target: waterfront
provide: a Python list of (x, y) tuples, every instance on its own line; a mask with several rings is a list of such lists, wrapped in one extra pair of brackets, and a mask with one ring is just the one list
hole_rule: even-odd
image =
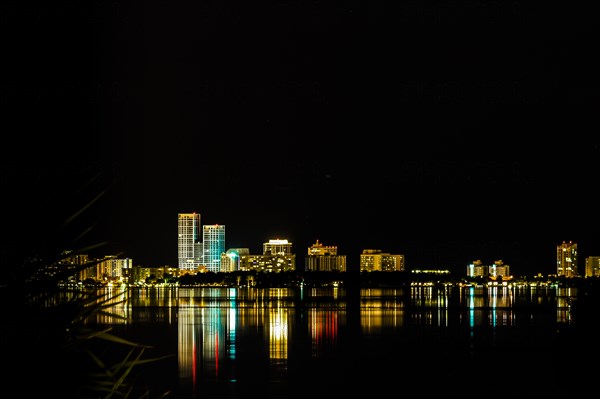
[[(98, 315), (97, 323), (110, 325), (121, 335), (153, 346), (159, 354), (174, 354), (173, 358), (149, 369), (155, 389), (168, 389), (178, 398), (262, 396), (267, 397), (328, 397), (356, 393), (383, 394), (392, 390), (426, 389), (430, 394), (449, 394), (481, 389), (492, 392), (515, 391), (524, 395), (554, 394), (576, 390), (593, 372), (578, 362), (584, 352), (591, 356), (598, 353), (587, 340), (594, 334), (579, 327), (571, 305), (577, 296), (577, 288), (543, 287), (456, 287), (414, 286), (398, 288), (228, 288), (208, 287), (186, 288), (136, 288), (123, 290), (114, 300), (125, 299), (111, 311), (120, 313), (123, 321), (115, 323)], [(566, 367), (570, 370), (570, 378), (556, 378)]]

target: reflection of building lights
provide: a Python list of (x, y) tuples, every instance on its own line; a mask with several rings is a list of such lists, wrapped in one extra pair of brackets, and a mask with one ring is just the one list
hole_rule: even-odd
[(280, 323), (276, 322), (270, 327), (272, 328), (271, 333), (271, 338), (279, 340), (285, 337), (287, 333), (287, 328)]
[(283, 309), (279, 309), (271, 311), (271, 321), (269, 324), (270, 358), (275, 359), (287, 359), (287, 340), (288, 338), (287, 311)]
[(273, 315), (275, 319), (271, 323), (271, 338), (278, 339), (283, 339), (287, 337), (287, 323), (285, 323), (283, 311), (278, 309)]

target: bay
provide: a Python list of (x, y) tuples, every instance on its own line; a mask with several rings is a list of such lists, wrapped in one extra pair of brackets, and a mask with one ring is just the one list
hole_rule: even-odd
[(427, 396), (476, 392), (529, 396), (571, 394), (590, 388), (594, 371), (579, 360), (599, 354), (590, 341), (594, 336), (588, 325), (579, 325), (572, 306), (578, 289), (553, 286), (533, 287), (424, 285), (393, 288), (296, 287), (292, 288), (214, 287), (169, 287), (126, 288), (115, 299), (125, 299), (113, 309), (124, 317), (120, 323), (98, 317), (97, 324), (111, 325), (120, 335), (151, 345), (157, 355), (172, 354), (173, 358), (159, 362), (147, 370), (146, 382), (154, 392), (168, 391), (172, 398), (228, 397), (319, 398), (364, 395), (397, 395), (417, 390)]

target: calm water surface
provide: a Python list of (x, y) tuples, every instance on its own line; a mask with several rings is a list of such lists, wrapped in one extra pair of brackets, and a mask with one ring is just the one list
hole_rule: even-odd
[(157, 387), (173, 389), (172, 398), (246, 397), (277, 398), (383, 396), (414, 395), (415, 390), (425, 396), (451, 395), (546, 396), (564, 395), (587, 391), (596, 377), (585, 356), (597, 356), (595, 332), (580, 328), (573, 316), (570, 304), (576, 293), (573, 288), (541, 287), (421, 287), (376, 289), (351, 288), (132, 288), (119, 294), (127, 302), (116, 309), (126, 319), (115, 325), (114, 320), (98, 318), (100, 324), (110, 324), (127, 337), (152, 345), (159, 354), (172, 353), (174, 357), (152, 370), (152, 380)]

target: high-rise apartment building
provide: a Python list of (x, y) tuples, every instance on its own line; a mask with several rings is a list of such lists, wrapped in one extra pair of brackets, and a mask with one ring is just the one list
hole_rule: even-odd
[(571, 241), (567, 243), (568, 242), (563, 241), (561, 245), (557, 245), (557, 275), (567, 277), (578, 277), (578, 253), (577, 244)]
[(203, 232), (202, 236), (203, 244), (203, 254), (202, 263), (208, 272), (221, 272), (221, 257), (225, 252), (225, 226), (216, 224), (214, 225), (207, 225), (203, 226)]
[(585, 259), (585, 272), (584, 277), (599, 277), (600, 275), (600, 256), (590, 256), (586, 258)]
[(317, 240), (312, 246), (308, 248), (308, 252), (305, 258), (305, 271), (333, 271), (346, 272), (346, 255), (337, 255), (337, 246), (325, 246)]
[(197, 272), (202, 262), (203, 251), (201, 237), (201, 218), (199, 213), (178, 213), (178, 265), (179, 269), (188, 271)]

